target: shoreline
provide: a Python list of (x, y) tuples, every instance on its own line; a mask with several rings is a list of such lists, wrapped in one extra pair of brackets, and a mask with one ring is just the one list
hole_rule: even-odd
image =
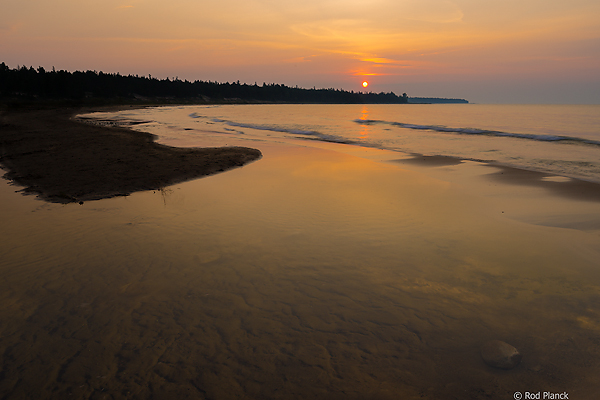
[(545, 189), (553, 195), (573, 200), (580, 200), (596, 202), (600, 202), (600, 183), (594, 181), (542, 171), (517, 167), (512, 165), (502, 164), (490, 161), (469, 159), (449, 156), (412, 154), (410, 158), (390, 160), (401, 165), (413, 165), (418, 167), (433, 168), (455, 167), (470, 162), (480, 164), (488, 169), (497, 169), (484, 174), (488, 182)]
[(5, 171), (4, 178), (24, 188), (19, 191), (28, 194), (35, 194), (46, 201), (58, 203), (80, 202), (127, 195), (137, 191), (155, 190), (181, 182), (215, 174), (245, 165), (262, 157), (260, 150), (242, 147), (202, 148), (175, 148), (155, 143), (153, 135), (119, 127), (108, 127), (81, 123), (71, 117), (77, 114), (98, 111), (114, 111), (144, 107), (131, 105), (74, 108), (62, 107), (15, 109), (5, 109), (1, 111), (0, 163)]
[[(18, 109), (0, 108), (1, 147), (0, 168), (5, 169), (4, 178), (24, 188), (19, 191), (28, 194), (34, 194), (49, 202), (62, 203), (80, 202), (127, 195), (139, 191), (160, 189), (170, 185), (215, 174), (245, 165), (262, 157), (260, 150), (240, 146), (179, 148), (156, 143), (154, 135), (130, 129), (128, 125), (75, 117), (80, 114), (99, 112), (112, 112), (152, 107), (171, 106), (176, 104), (119, 104), (111, 105), (71, 107), (59, 105), (34, 106)], [(486, 161), (447, 156), (397, 152), (407, 157), (382, 160), (418, 170), (428, 175), (434, 168), (436, 177), (444, 179), (438, 172), (460, 168), (467, 163), (474, 162), (496, 171), (482, 174), (489, 183), (545, 189), (551, 194), (567, 199), (600, 202), (600, 183), (593, 181)], [(52, 133), (41, 140), (40, 132)], [(75, 135), (86, 135), (74, 142)], [(325, 142), (316, 147), (329, 147)]]
[[(385, 160), (416, 166), (420, 170), (422, 168), (454, 166), (470, 162), (478, 163), (493, 168), (499, 169), (499, 173), (491, 172), (486, 175), (498, 182), (544, 188), (564, 197), (581, 200), (600, 201), (600, 182), (589, 178), (555, 173), (547, 170), (530, 168), (518, 165), (501, 163), (494, 160), (432, 154), (432, 155), (373, 147), (365, 147), (358, 142), (342, 143), (315, 140), (312, 147), (323, 147), (328, 148), (330, 144), (336, 147), (340, 145), (353, 147), (359, 149), (376, 149), (399, 155), (403, 158)], [(84, 123), (99, 126), (105, 126), (129, 129), (144, 121), (135, 122), (131, 121), (126, 122), (116, 119), (109, 119), (103, 120), (84, 117), (79, 119)], [(135, 108), (158, 107), (173, 107), (177, 104), (164, 104), (162, 105), (152, 105), (130, 106)], [(126, 105), (114, 111), (119, 111), (129, 109)], [(356, 154), (356, 151), (341, 151), (350, 154)], [(193, 104), (181, 104), (181, 106), (193, 106)], [(215, 105), (225, 105), (227, 104), (215, 103)], [(114, 110), (107, 109), (102, 111), (112, 111)]]

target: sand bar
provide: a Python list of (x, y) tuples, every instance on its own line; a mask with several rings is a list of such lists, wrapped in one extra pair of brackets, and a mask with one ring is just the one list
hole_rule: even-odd
[(190, 149), (173, 148), (154, 143), (151, 135), (124, 129), (88, 125), (73, 121), (70, 116), (79, 112), (94, 112), (92, 109), (81, 110), (64, 108), (52, 109), (2, 111), (0, 129), (1, 162), (8, 171), (5, 177), (25, 187), (24, 192), (36, 194), (49, 201), (64, 203), (85, 201), (130, 194), (135, 191), (157, 189), (179, 182), (221, 172), (244, 165), (261, 157), (260, 150), (240, 147)]

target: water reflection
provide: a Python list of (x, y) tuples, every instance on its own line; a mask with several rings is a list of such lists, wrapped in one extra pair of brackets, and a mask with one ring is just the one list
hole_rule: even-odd
[[(368, 141), (367, 140), (370, 136), (372, 128), (372, 125), (362, 124), (360, 126), (359, 138), (364, 141)], [(369, 120), (369, 111), (367, 106), (366, 105), (362, 107), (360, 120), (364, 120), (365, 121)]]
[[(4, 398), (87, 398), (107, 393), (116, 398), (244, 398), (401, 398), (509, 397), (520, 388), (556, 391), (597, 388), (594, 381), (598, 367), (597, 326), (600, 304), (597, 267), (598, 239), (583, 234), (522, 224), (490, 216), (485, 206), (461, 194), (451, 185), (388, 165), (318, 149), (264, 147), (262, 161), (227, 173), (171, 187), (167, 193), (149, 192), (72, 207), (53, 205), (37, 210), (40, 203), (2, 189), (2, 201), (12, 212), (2, 230), (4, 254), (0, 287), (2, 376), (0, 394)], [(505, 340), (520, 349), (524, 356), (522, 364), (513, 371), (499, 372), (484, 365), (479, 356), (479, 345), (489, 339)]]

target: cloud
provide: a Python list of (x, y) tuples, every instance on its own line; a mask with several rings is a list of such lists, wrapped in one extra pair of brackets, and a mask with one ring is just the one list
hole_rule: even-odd
[(400, 64), (403, 62), (401, 61), (386, 58), (376, 57), (371, 57), (369, 58), (361, 58), (360, 61), (373, 63), (376, 64)]
[(324, 82), (342, 80), (355, 81), (357, 76), (382, 76), (379, 81), (405, 81), (417, 76), (439, 81), (441, 76), (465, 77), (472, 80), (474, 76), (533, 76), (543, 73), (548, 76), (570, 75), (597, 77), (600, 63), (599, 40), (600, 3), (596, 0), (379, 0), (223, 0), (216, 1), (176, 0), (169, 2), (157, 0), (58, 0), (11, 0), (0, 15), (0, 45), (4, 57), (18, 63), (29, 59), (33, 63), (61, 63), (69, 69), (68, 59), (74, 66), (98, 69), (103, 65), (128, 65), (133, 72), (158, 68), (181, 77), (179, 70), (187, 68), (191, 76), (208, 71), (224, 79), (246, 76), (250, 79), (279, 79), (284, 82)]
[(309, 56), (305, 56), (295, 57), (287, 59), (283, 59), (282, 62), (285, 63), (305, 63), (313, 61), (313, 59), (317, 56), (315, 55), (311, 55)]

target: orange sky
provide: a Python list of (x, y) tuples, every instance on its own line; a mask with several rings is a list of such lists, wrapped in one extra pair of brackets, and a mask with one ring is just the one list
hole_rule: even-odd
[(301, 0), (222, 0), (218, 1), (172, 0), (168, 2), (155, 0), (0, 0), (0, 58), (12, 68), (22, 64), (72, 70), (95, 70), (186, 79), (253, 82), (273, 82), (306, 87), (332, 87), (360, 91), (363, 80), (369, 80), (369, 90), (405, 92), (412, 96), (462, 97), (475, 102), (557, 102), (559, 95), (567, 102), (600, 102), (600, 2), (596, 0)]

